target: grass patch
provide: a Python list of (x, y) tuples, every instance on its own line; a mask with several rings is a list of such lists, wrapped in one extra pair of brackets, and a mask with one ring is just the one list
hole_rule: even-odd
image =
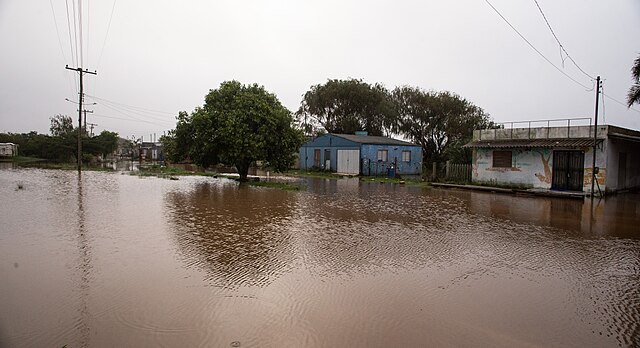
[(283, 182), (263, 181), (249, 181), (244, 184), (256, 187), (262, 187), (275, 188), (288, 191), (299, 191), (304, 188), (302, 185)]
[(46, 160), (44, 159), (34, 157), (22, 156), (14, 156), (16, 157), (11, 157), (11, 161), (15, 163), (28, 163), (41, 162)]
[(171, 179), (175, 176), (203, 176), (216, 178), (219, 176), (217, 173), (201, 172), (197, 172), (184, 170), (176, 168), (172, 168), (161, 166), (155, 165), (147, 167), (140, 167), (138, 172), (134, 171), (129, 173), (131, 175), (144, 176), (142, 177), (156, 176), (162, 178), (169, 178)]
[(360, 177), (360, 181), (365, 182), (373, 182), (391, 184), (397, 184), (409, 186), (420, 187), (426, 187), (430, 186), (430, 182), (423, 181), (415, 179), (402, 179), (398, 178), (378, 177)]
[(345, 177), (344, 175), (339, 174), (327, 171), (302, 170), (292, 170), (282, 173), (282, 174), (286, 176), (301, 177), (324, 178), (335, 179)]

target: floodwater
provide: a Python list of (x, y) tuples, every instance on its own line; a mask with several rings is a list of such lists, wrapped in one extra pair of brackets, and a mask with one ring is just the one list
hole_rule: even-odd
[(0, 347), (164, 346), (175, 347), (381, 347), (456, 346), (483, 347), (640, 347), (640, 194), (619, 195), (597, 202), (539, 198), (361, 182), (355, 179), (305, 179), (306, 189), (298, 192), (242, 186), (231, 180), (200, 177), (180, 177), (180, 181), (97, 172), (84, 172), (80, 180), (74, 171), (31, 169), (0, 169)]

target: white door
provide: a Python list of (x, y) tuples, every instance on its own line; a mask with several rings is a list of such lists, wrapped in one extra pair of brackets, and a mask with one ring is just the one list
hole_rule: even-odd
[(359, 171), (360, 157), (359, 150), (337, 150), (337, 173), (358, 175)]

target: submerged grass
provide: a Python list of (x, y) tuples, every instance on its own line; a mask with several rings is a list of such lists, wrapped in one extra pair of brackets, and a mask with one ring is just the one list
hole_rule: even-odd
[(304, 187), (303, 185), (284, 182), (261, 181), (249, 181), (244, 184), (256, 187), (264, 187), (275, 188), (288, 191), (301, 191)]
[(398, 178), (378, 177), (360, 177), (360, 181), (367, 182), (373, 182), (391, 184), (397, 184), (410, 186), (421, 187), (426, 187), (430, 186), (430, 182), (420, 180), (416, 179), (402, 179)]

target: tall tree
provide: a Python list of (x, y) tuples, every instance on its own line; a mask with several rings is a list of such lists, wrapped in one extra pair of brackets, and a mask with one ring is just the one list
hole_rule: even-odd
[(72, 118), (66, 115), (58, 114), (50, 118), (50, 132), (52, 136), (66, 136), (72, 133), (74, 129), (73, 124)]
[(423, 148), (423, 163), (450, 159), (457, 161), (470, 161), (470, 153), (462, 148), (465, 143), (472, 139), (473, 129), (484, 128), (491, 126), (489, 115), (482, 109), (456, 94), (449, 92), (428, 92), (416, 87), (405, 86), (394, 89), (392, 93), (397, 113), (399, 114), (399, 132)]
[[(264, 161), (267, 166), (279, 171), (286, 170), (293, 162), (298, 149), (302, 141), (302, 132), (292, 127), (293, 119), (290, 111), (283, 106), (276, 97), (257, 84), (243, 85), (235, 80), (221, 83), (219, 89), (211, 90), (205, 98), (204, 106), (196, 109), (189, 118), (184, 114), (179, 115), (176, 130), (172, 133), (176, 158), (189, 156), (197, 165), (206, 167), (220, 163), (235, 166), (242, 181), (246, 181), (250, 164), (259, 160)], [(188, 130), (191, 135), (187, 135)]]
[(306, 125), (310, 120), (318, 123), (331, 133), (340, 133), (351, 134), (357, 131), (366, 131), (371, 135), (389, 135), (397, 130), (397, 119), (390, 94), (386, 88), (380, 84), (371, 85), (358, 79), (340, 80), (334, 79), (322, 84), (312, 86), (309, 91), (305, 93), (297, 114), (298, 119), (307, 119)]
[(630, 108), (633, 104), (638, 103), (640, 104), (640, 54), (635, 60), (631, 70), (633, 81), (633, 83), (628, 93), (627, 98), (628, 107)]

